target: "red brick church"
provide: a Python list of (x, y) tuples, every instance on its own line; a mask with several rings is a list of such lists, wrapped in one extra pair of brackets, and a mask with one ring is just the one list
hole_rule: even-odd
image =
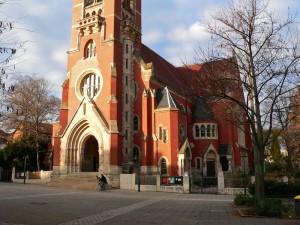
[[(238, 125), (228, 122), (226, 118), (227, 106), (235, 107), (234, 103), (221, 102), (201, 96), (201, 91), (197, 91), (197, 80), (191, 71), (198, 71), (207, 66), (214, 67), (228, 62), (216, 61), (204, 65), (176, 68), (142, 43), (142, 23), (141, 0), (74, 0), (71, 40), (71, 47), (68, 52), (67, 76), (63, 85), (60, 121), (55, 125), (53, 146), (53, 170), (55, 174), (68, 174), (76, 172), (91, 172), (102, 171), (107, 174), (135, 173), (139, 168), (142, 174), (158, 174), (172, 176), (181, 176), (186, 172), (190, 174), (214, 177), (221, 171), (235, 171), (243, 168), (243, 161), (240, 154), (247, 154), (246, 166), (251, 165), (252, 157), (250, 149), (250, 131), (243, 113), (240, 114), (243, 122)], [(237, 87), (238, 95), (243, 96), (242, 87)]]

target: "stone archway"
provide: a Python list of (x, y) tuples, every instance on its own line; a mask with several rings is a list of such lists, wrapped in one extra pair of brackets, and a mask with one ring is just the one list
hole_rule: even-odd
[(81, 171), (84, 172), (97, 172), (99, 169), (99, 146), (98, 142), (94, 136), (89, 136), (85, 142), (83, 144), (82, 156)]

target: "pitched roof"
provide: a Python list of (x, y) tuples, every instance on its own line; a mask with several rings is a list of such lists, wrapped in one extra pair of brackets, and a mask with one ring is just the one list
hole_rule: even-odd
[(194, 85), (193, 79), (194, 79), (191, 73), (182, 72), (182, 70), (174, 66), (160, 56), (156, 53), (146, 46), (142, 44), (142, 48), (140, 54), (141, 57), (145, 63), (152, 63), (154, 67), (154, 78), (164, 85), (176, 90), (184, 94), (188, 94), (192, 92), (194, 89), (193, 85)]
[(163, 85), (180, 92), (181, 94), (189, 96), (200, 96), (203, 94), (199, 87), (202, 82), (201, 80), (209, 76), (214, 76), (218, 75), (227, 76), (233, 72), (233, 63), (234, 58), (224, 59), (208, 62), (201, 64), (197, 64), (186, 66), (180, 67), (176, 67), (167, 61), (159, 55), (146, 46), (147, 45), (142, 44), (141, 49), (140, 56), (146, 64), (152, 63), (154, 70), (154, 77), (157, 81)]
[(163, 89), (158, 89), (156, 93), (157, 101), (157, 109), (166, 108), (175, 108), (183, 110), (181, 106), (177, 101), (171, 94), (167, 86)]
[(198, 98), (195, 104), (196, 104), (195, 108), (192, 111), (192, 119), (193, 121), (202, 120), (215, 120), (215, 119), (214, 115), (207, 104), (204, 100), (203, 98)]

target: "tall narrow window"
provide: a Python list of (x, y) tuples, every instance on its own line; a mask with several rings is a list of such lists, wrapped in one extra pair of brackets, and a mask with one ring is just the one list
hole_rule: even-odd
[(163, 134), (163, 128), (160, 126), (159, 128), (158, 139), (161, 140), (162, 140)]
[(180, 141), (183, 141), (185, 137), (185, 134), (184, 127), (181, 125), (179, 129), (179, 137)]
[(196, 138), (200, 137), (200, 130), (198, 125), (195, 125), (195, 136)]
[(201, 137), (205, 137), (205, 126), (203, 125), (201, 125)]
[(214, 125), (212, 125), (212, 130), (211, 134), (212, 132), (212, 137), (216, 137), (216, 126)]
[(200, 170), (201, 166), (200, 168), (200, 158), (196, 158), (196, 169), (199, 170)]
[(90, 41), (86, 44), (84, 54), (84, 58), (88, 58), (93, 57), (96, 55), (96, 46), (93, 40)]
[(163, 129), (163, 142), (166, 143), (167, 141), (167, 130), (165, 129)]
[(138, 96), (138, 87), (137, 83), (134, 83), (134, 98), (136, 99)]
[(207, 125), (207, 137), (211, 137), (211, 125)]
[(134, 131), (138, 131), (139, 129), (139, 120), (138, 116), (135, 115), (133, 119), (134, 127)]
[(161, 174), (162, 176), (166, 176), (168, 174), (167, 169), (167, 163), (166, 159), (162, 158), (161, 161)]

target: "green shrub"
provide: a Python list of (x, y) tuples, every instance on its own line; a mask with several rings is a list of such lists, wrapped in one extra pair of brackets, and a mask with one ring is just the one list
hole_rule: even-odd
[(300, 171), (298, 171), (294, 173), (294, 178), (300, 178)]
[(254, 203), (254, 199), (253, 197), (249, 195), (245, 195), (241, 193), (239, 194), (237, 194), (234, 199), (234, 204), (237, 206), (252, 206)]
[(286, 218), (290, 219), (293, 218), (297, 218), (297, 214), (296, 216), (294, 206), (293, 204), (285, 204), (283, 205), (282, 214), (282, 218)]
[[(296, 185), (295, 183), (290, 182), (288, 183), (280, 182), (273, 180), (266, 180), (265, 183), (265, 195), (268, 196), (293, 196), (297, 195), (300, 189), (300, 185)], [(247, 186), (249, 194), (254, 196), (255, 194), (255, 184), (251, 184)]]
[(255, 209), (256, 214), (260, 216), (277, 217), (281, 217), (282, 213), (283, 205), (281, 199), (268, 198), (270, 199), (265, 199), (263, 203), (256, 206)]

